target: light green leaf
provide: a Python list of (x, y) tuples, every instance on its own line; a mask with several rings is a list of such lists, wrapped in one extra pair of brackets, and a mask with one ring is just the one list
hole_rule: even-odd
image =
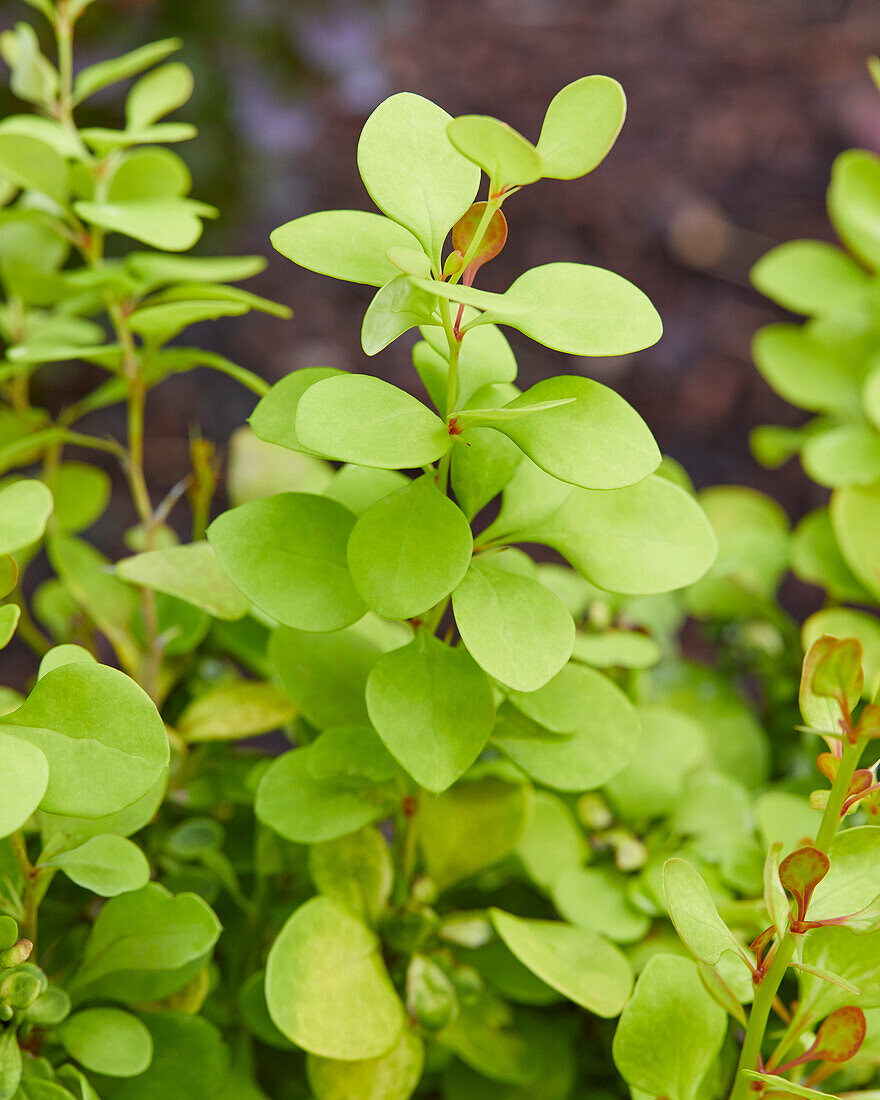
[(405, 475), (397, 471), (347, 464), (337, 471), (323, 494), (340, 502), (357, 515), (362, 515), (368, 508), (394, 491), (407, 485), (409, 480)]
[(37, 747), (4, 733), (0, 733), (0, 754), (4, 763), (0, 775), (0, 837), (6, 837), (22, 827), (39, 805), (45, 793), (49, 776), (49, 766), (45, 756)]
[(404, 1023), (403, 1009), (383, 963), (376, 935), (336, 900), (318, 895), (297, 909), (285, 924), (269, 952), (266, 976), (266, 999), (273, 1021), (288, 1038), (312, 1054), (349, 1061), (385, 1056), (398, 1042)]
[(880, 159), (873, 152), (857, 149), (850, 149), (840, 154), (835, 160), (827, 200), (829, 216), (839, 237), (855, 256), (874, 270), (880, 269), (880, 230), (877, 225), (880, 218)]
[(425, 795), (421, 798), (414, 823), (428, 876), (441, 892), (512, 854), (521, 838), (531, 801), (529, 791), (523, 783), (511, 783), (491, 774), (480, 778), (466, 779), (439, 795)]
[(782, 853), (787, 854), (806, 840), (814, 841), (821, 821), (822, 813), (811, 808), (805, 796), (782, 790), (768, 790), (760, 794), (754, 805), (755, 818), (764, 847), (768, 849), (775, 843), (782, 844)]
[(160, 345), (172, 339), (189, 326), (201, 322), (227, 316), (240, 316), (248, 311), (248, 305), (239, 301), (213, 300), (197, 300), (193, 301), (174, 301), (145, 306), (134, 311), (129, 318), (130, 328), (147, 341)]
[(15, 1028), (6, 1027), (0, 1035), (0, 1094), (5, 1100), (9, 1100), (17, 1094), (22, 1072), (22, 1057)]
[(109, 834), (92, 837), (79, 847), (55, 856), (46, 862), (51, 866), (59, 868), (76, 884), (102, 897), (112, 897), (129, 891), (138, 890), (148, 883), (150, 875), (150, 867), (142, 851), (132, 842), (120, 836)]
[(657, 469), (661, 456), (651, 433), (638, 413), (612, 390), (590, 379), (573, 376), (560, 376), (540, 382), (508, 404), (505, 409), (520, 409), (546, 401), (569, 400), (567, 403), (489, 425), (510, 438), (540, 467), (558, 479), (590, 489), (612, 489), (634, 484)]
[(806, 653), (818, 638), (825, 634), (832, 635), (838, 639), (857, 638), (862, 647), (862, 665), (864, 672), (863, 697), (872, 700), (880, 687), (880, 622), (873, 616), (863, 612), (847, 608), (826, 608), (814, 614), (804, 623), (801, 634), (802, 645)]
[(543, 167), (541, 157), (536, 148), (516, 131), (493, 117), (482, 115), (467, 115), (454, 118), (447, 126), (448, 138), (461, 154), (481, 167), (489, 177), (493, 193), (504, 187), (529, 184), (541, 178)]
[(157, 248), (172, 251), (186, 251), (196, 243), (202, 234), (201, 218), (217, 216), (214, 208), (185, 197), (164, 196), (159, 198), (145, 198), (114, 202), (78, 202), (74, 204), (76, 212), (87, 222), (107, 230), (121, 233)]
[(517, 855), (530, 878), (542, 889), (549, 892), (560, 872), (567, 867), (580, 865), (587, 856), (586, 839), (571, 811), (563, 800), (549, 791), (539, 789), (535, 792), (524, 830), (517, 847)]
[(140, 798), (159, 778), (170, 760), (166, 730), (150, 698), (131, 680), (119, 671), (102, 665), (76, 662), (55, 669), (39, 680), (21, 707), (0, 719), (0, 729), (39, 748), (49, 761), (50, 775), (42, 806), (48, 812), (94, 818), (116, 812)]
[(0, 607), (0, 648), (4, 648), (11, 640), (14, 635), (21, 614), (21, 610), (19, 606), (14, 604), (9, 604)]
[(855, 576), (844, 558), (833, 530), (828, 508), (823, 507), (807, 514), (798, 525), (793, 533), (791, 544), (791, 568), (801, 580), (825, 588), (832, 599), (856, 603), (868, 604), (872, 602), (872, 595)]
[(562, 485), (523, 462), (506, 490), (503, 511), (483, 537), (511, 542), (541, 542), (561, 552), (592, 584), (610, 591), (631, 594), (651, 594), (678, 588), (697, 580), (712, 565), (718, 545), (708, 520), (692, 496), (668, 480), (652, 474), (636, 485), (608, 491), (557, 488)]
[(303, 369), (293, 372), (282, 379), (261, 399), (251, 416), (249, 422), (254, 432), (261, 440), (306, 453), (312, 453), (300, 440), (294, 429), (299, 403), (306, 390), (320, 381), (341, 375), (343, 372), (331, 368), (317, 367)]
[(858, 579), (876, 599), (880, 596), (880, 521), (880, 486), (852, 487), (836, 490), (831, 497), (830, 514), (833, 530), (846, 563)]
[(336, 899), (368, 924), (375, 925), (388, 903), (394, 880), (394, 869), (388, 843), (377, 829), (367, 826), (359, 830), (344, 836), (313, 845), (309, 850), (309, 872), (318, 893)]
[(780, 1094), (805, 1098), (805, 1100), (820, 1100), (830, 1094), (811, 1089), (773, 1074), (767, 1074), (749, 1070), (743, 1070), (743, 1075), (753, 1082), (757, 1082), (763, 1087), (762, 1091), (771, 1090), (769, 1095), (777, 1096)]
[(513, 442), (491, 428), (467, 427), (458, 438), (452, 452), (450, 480), (456, 499), (467, 516), (471, 519), (508, 485), (523, 458), (523, 454)]
[[(458, 408), (466, 407), (476, 393), (488, 386), (514, 382), (517, 372), (517, 364), (511, 347), (500, 329), (492, 325), (481, 325), (468, 331), (460, 345), (457, 380)], [(449, 349), (445, 333), (440, 328), (427, 326), (420, 331), (426, 342), (417, 344), (413, 351), (414, 364), (437, 407), (444, 416), (450, 411), (445, 408)], [(477, 315), (477, 311), (465, 308), (464, 320), (473, 320)], [(433, 353), (433, 358), (424, 358), (426, 352)]]
[(791, 324), (772, 324), (760, 329), (754, 337), (752, 348), (756, 366), (772, 388), (787, 401), (809, 411), (838, 413), (844, 415), (858, 414), (861, 407), (861, 389), (866, 373), (866, 362), (847, 358), (843, 349), (821, 339), (809, 328)]
[(832, 488), (851, 486), (870, 485), (880, 479), (880, 435), (869, 426), (850, 424), (836, 427), (824, 432), (815, 434), (808, 439), (801, 451), (801, 460), (805, 471), (812, 480), (825, 487)]
[(266, 266), (266, 259), (260, 255), (225, 257), (213, 257), (166, 255), (161, 253), (133, 251), (126, 255), (126, 267), (138, 278), (146, 282), (151, 289), (164, 284), (182, 281), (213, 282), (223, 283), (238, 282), (260, 273)]
[(90, 527), (104, 512), (109, 502), (111, 487), (110, 478), (104, 470), (79, 462), (62, 462), (55, 470), (52, 485), (52, 493), (55, 503), (53, 517), (54, 529), (66, 532), (77, 532)]
[(416, 285), (406, 274), (399, 274), (380, 289), (373, 298), (364, 316), (361, 333), (361, 341), (364, 352), (370, 356), (376, 355), (402, 334), (415, 327), (430, 325), (437, 302), (437, 297), (430, 288), (426, 289)]
[(613, 1055), (616, 1066), (631, 1088), (652, 1096), (665, 1096), (672, 1100), (693, 1100), (698, 1096), (701, 1082), (719, 1051), (727, 1029), (727, 1015), (703, 987), (695, 964), (685, 957), (658, 954), (650, 958), (637, 983), (633, 997), (624, 1009), (614, 1037)]
[[(119, 130), (100, 127), (87, 127), (80, 130), (80, 137), (101, 157), (105, 157), (114, 152), (118, 152), (136, 145), (155, 145), (175, 143), (190, 140), (196, 136), (197, 130), (192, 124), (171, 122), (157, 124), (137, 130)], [(211, 216), (217, 216), (217, 212), (210, 208), (205, 208), (212, 211)]]
[(53, 509), (53, 500), (51, 492), (43, 483), (34, 479), (22, 479), (0, 488), (0, 553), (7, 554), (20, 550), (37, 541), (43, 534)]
[(752, 282), (759, 291), (787, 309), (805, 315), (820, 315), (846, 309), (864, 301), (869, 293), (870, 281), (865, 271), (841, 249), (822, 241), (798, 240), (784, 243), (764, 255), (753, 267), (750, 274)]
[(14, 30), (6, 31), (0, 36), (0, 52), (11, 70), (10, 86), (13, 93), (23, 100), (40, 105), (44, 110), (50, 110), (58, 91), (59, 79), (58, 72), (41, 51), (38, 36), (29, 24), (17, 23)]
[(103, 88), (133, 76), (156, 64), (182, 47), (181, 39), (171, 38), (146, 45), (114, 59), (100, 62), (84, 69), (77, 76), (74, 87), (74, 99), (78, 102), (92, 95)]
[(674, 858), (666, 861), (663, 870), (663, 887), (670, 918), (683, 942), (700, 961), (715, 965), (726, 950), (744, 957), (744, 951), (741, 944), (720, 917), (708, 886), (698, 871), (684, 859)]
[(370, 213), (350, 210), (338, 210), (313, 213), (289, 222), (275, 230), (270, 237), (273, 248), (300, 266), (333, 278), (380, 287), (399, 275), (399, 269), (387, 259), (387, 253), (393, 248), (421, 249), (417, 240), (406, 228), (389, 218)]
[(413, 283), (427, 292), (483, 310), (479, 323), (507, 324), (549, 348), (574, 355), (603, 356), (626, 354), (653, 345), (663, 333), (660, 318), (644, 293), (625, 279), (601, 268), (571, 263), (550, 263), (526, 271), (502, 294), (422, 279), (412, 279)]
[(492, 741), (525, 772), (542, 783), (560, 790), (583, 791), (601, 786), (626, 765), (635, 753), (640, 733), (639, 719), (628, 699), (607, 677), (587, 667), (569, 664), (540, 690), (529, 693), (511, 693), (510, 700), (513, 705), (502, 707)]
[(58, 151), (39, 138), (6, 130), (0, 133), (0, 175), (17, 186), (42, 193), (63, 206), (67, 198), (67, 169), (64, 159)]
[(153, 550), (124, 559), (116, 565), (116, 574), (128, 582), (173, 596), (192, 604), (218, 618), (231, 621), (242, 618), (249, 611), (249, 602), (231, 582), (220, 565), (213, 547), (204, 540), (194, 543)]
[(295, 708), (285, 694), (272, 683), (260, 681), (239, 679), (215, 684), (190, 702), (175, 723), (176, 729), (188, 743), (227, 740), (236, 740), (272, 731), (292, 721), (295, 716)]
[(405, 1030), (396, 1046), (379, 1058), (355, 1061), (340, 1061), (309, 1054), (306, 1059), (306, 1073), (316, 1100), (410, 1100), (421, 1078), (424, 1059), (424, 1044), (415, 1031)]
[(421, 630), (409, 644), (380, 657), (369, 674), (366, 697), (370, 718), (389, 751), (420, 784), (434, 792), (443, 791), (465, 772), (483, 748), (492, 730), (494, 719), (494, 705), (491, 687), (484, 674), (464, 649), (449, 647), (428, 633)]
[(327, 730), (310, 745), (286, 753), (274, 760), (265, 773), (258, 789), (255, 808), (258, 819), (286, 838), (297, 843), (317, 843), (345, 835), (388, 815), (395, 806), (398, 793), (394, 782), (399, 773), (396, 765), (372, 729), (366, 726), (341, 726)]
[(828, 854), (831, 862), (829, 872), (816, 887), (807, 914), (809, 920), (821, 920), (853, 914), (874, 902), (880, 895), (880, 835), (870, 825), (843, 830), (835, 839)]
[(128, 93), (125, 106), (127, 127), (135, 131), (149, 126), (186, 103), (190, 99), (193, 89), (193, 74), (187, 66), (178, 62), (172, 62), (154, 70), (137, 81)]
[(572, 924), (589, 929), (615, 942), (630, 943), (642, 939), (650, 928), (650, 918), (630, 904), (627, 898), (627, 879), (612, 870), (584, 867), (577, 864), (569, 864), (561, 869), (554, 879), (551, 892), (554, 903), (561, 917)]
[(361, 617), (366, 609), (352, 582), (346, 558), (346, 546), (355, 521), (354, 515), (336, 501), (304, 493), (285, 493), (243, 505), (221, 515), (208, 529), (208, 538), (225, 573), (250, 601), (282, 624), (304, 630), (329, 631), (346, 627)]
[(307, 449), (340, 460), (366, 466), (395, 469), (420, 467), (435, 461), (449, 450), (452, 440), (443, 422), (422, 403), (404, 391), (378, 378), (365, 375), (343, 374), (315, 382), (303, 393), (297, 405), (295, 429), (297, 437)]
[(376, 502), (358, 519), (351, 532), (347, 552), (348, 564), (355, 587), (367, 604), (380, 615), (390, 619), (405, 619), (424, 613), (446, 596), (461, 582), (471, 561), (473, 541), (469, 524), (460, 509), (439, 491), (431, 475), (425, 475)]
[(633, 630), (612, 629), (591, 633), (578, 632), (574, 644), (573, 659), (600, 669), (613, 668), (644, 669), (656, 665), (662, 656), (659, 644), (649, 635)]
[(375, 203), (388, 216), (411, 231), (418, 239), (439, 270), (441, 250), (450, 229), (473, 203), (480, 180), (480, 170), (456, 150), (449, 140), (446, 130), (451, 118), (444, 110), (418, 95), (403, 92), (386, 99), (369, 117), (360, 136), (357, 154), (359, 170), (367, 190)]
[(146, 1026), (136, 1017), (127, 1012), (111, 1007), (90, 1008), (73, 1014), (58, 1029), (59, 1038), (70, 1055), (86, 1069), (113, 1077), (131, 1077), (141, 1074), (149, 1067), (153, 1052), (152, 1036)]
[(37, 818), (44, 840), (63, 844), (64, 848), (74, 847), (95, 836), (108, 834), (129, 836), (139, 831), (154, 818), (166, 792), (168, 773), (166, 768), (149, 791), (134, 803), (113, 814), (93, 819), (52, 814), (40, 810)]
[(186, 893), (175, 896), (157, 883), (150, 883), (141, 889), (111, 898), (101, 910), (91, 930), (79, 968), (69, 988), (76, 998), (104, 997), (130, 1004), (139, 1004), (168, 996), (183, 985), (201, 965), (219, 937), (220, 924), (208, 905), (194, 894)]
[[(329, 464), (314, 456), (298, 453), (261, 439), (248, 427), (240, 427), (234, 431), (230, 439), (227, 475), (227, 488), (232, 505), (243, 504), (285, 491), (323, 492), (334, 477), (334, 470)], [(345, 500), (339, 501), (349, 506)]]
[(798, 1017), (810, 1026), (839, 1008), (854, 1003), (863, 1010), (880, 1007), (880, 932), (875, 931), (861, 934), (845, 927), (830, 926), (811, 931), (804, 941), (803, 962), (809, 966), (831, 974), (837, 979), (857, 988), (860, 995), (855, 995), (844, 986), (825, 980), (803, 969), (799, 974), (800, 996), (798, 1007)]
[(555, 921), (525, 919), (491, 908), (490, 914), (498, 934), (517, 958), (542, 980), (582, 1007), (599, 1016), (608, 1018), (618, 1015), (628, 998), (632, 987), (632, 972), (626, 957), (614, 946), (590, 930)]
[(160, 147), (147, 147), (126, 152), (117, 156), (117, 166), (109, 178), (105, 198), (112, 203), (168, 197), (180, 197), (188, 194), (192, 186), (192, 177), (186, 164), (177, 154)]
[(582, 78), (564, 87), (552, 100), (546, 113), (537, 147), (543, 166), (542, 173), (546, 178), (573, 179), (592, 171), (604, 158), (614, 143), (623, 123), (626, 110), (626, 99), (622, 88), (618, 82), (606, 76), (595, 75)]
[(558, 596), (537, 581), (503, 570), (493, 568), (476, 559), (453, 594), (455, 620), (463, 641), (478, 664), (491, 676), (507, 686), (523, 692), (536, 691), (558, 673), (571, 657), (575, 631), (572, 617)]

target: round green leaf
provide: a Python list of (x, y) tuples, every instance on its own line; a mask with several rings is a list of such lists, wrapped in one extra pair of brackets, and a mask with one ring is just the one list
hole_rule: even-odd
[(850, 149), (840, 154), (835, 160), (827, 200), (829, 216), (840, 238), (855, 256), (876, 271), (880, 266), (880, 160), (875, 153), (858, 149)]
[(263, 441), (280, 445), (291, 450), (312, 453), (301, 442), (295, 430), (295, 425), (299, 403), (306, 390), (320, 381), (334, 377), (344, 373), (333, 368), (315, 367), (292, 372), (273, 386), (257, 405), (249, 420), (254, 433)]
[(489, 425), (510, 438), (540, 467), (558, 479), (590, 489), (613, 489), (636, 483), (654, 471), (660, 463), (661, 455), (651, 433), (638, 413), (612, 390), (590, 379), (573, 376), (561, 376), (539, 382), (509, 404), (504, 409), (519, 409), (542, 402), (564, 400), (568, 403)]
[(834, 532), (828, 508), (823, 507), (807, 514), (796, 527), (791, 540), (791, 569), (801, 580), (824, 588), (833, 599), (855, 603), (868, 604), (872, 602), (871, 594), (855, 575), (844, 558)]
[(0, 718), (0, 729), (39, 748), (49, 761), (49, 782), (41, 806), (47, 812), (93, 818), (114, 813), (139, 799), (158, 781), (169, 761), (169, 748), (165, 727), (151, 700), (137, 685), (120, 671), (101, 665), (77, 661), (57, 668), (39, 680), (26, 700), (17, 710)]
[(79, 847), (55, 856), (49, 861), (50, 865), (61, 869), (73, 882), (99, 896), (108, 897), (139, 889), (149, 881), (150, 869), (146, 858), (140, 848), (132, 842), (120, 836), (110, 834), (93, 837)]
[(846, 829), (839, 833), (829, 851), (830, 871), (815, 888), (807, 913), (809, 920), (821, 920), (853, 914), (875, 901), (880, 894), (880, 839), (870, 825)]
[(179, 62), (171, 62), (156, 69), (139, 79), (130, 90), (126, 99), (125, 110), (127, 127), (135, 131), (149, 126), (186, 103), (193, 93), (193, 74), (187, 66)]
[(415, 327), (430, 325), (437, 302), (436, 296), (430, 289), (425, 290), (404, 274), (400, 274), (382, 287), (373, 298), (364, 316), (361, 333), (361, 341), (364, 352), (370, 356), (375, 355), (404, 333)]
[(627, 354), (656, 344), (662, 333), (662, 323), (655, 309), (643, 292), (621, 276), (597, 267), (572, 263), (550, 263), (529, 270), (519, 277), (503, 295), (464, 286), (419, 279), (411, 280), (424, 290), (484, 311), (478, 323), (507, 324), (551, 349), (576, 355), (605, 356)]
[(433, 462), (449, 450), (452, 440), (443, 422), (420, 401), (404, 391), (373, 376), (343, 374), (314, 383), (301, 396), (296, 411), (296, 435), (307, 448), (332, 458), (361, 465), (389, 469), (405, 469), (423, 466)]
[(216, 217), (216, 209), (187, 198), (172, 196), (135, 199), (114, 202), (78, 202), (74, 204), (75, 210), (87, 223), (137, 239), (155, 248), (170, 251), (186, 251), (196, 243), (202, 234), (202, 217)]
[(410, 643), (379, 658), (369, 675), (366, 696), (370, 718), (387, 748), (419, 784), (434, 792), (443, 791), (465, 772), (482, 750), (492, 730), (494, 719), (494, 703), (490, 683), (465, 649), (449, 647), (428, 633), (420, 631)]
[(479, 168), (460, 154), (450, 142), (446, 131), (452, 116), (426, 99), (413, 93), (403, 92), (392, 96), (379, 105), (367, 120), (360, 137), (357, 153), (358, 167), (367, 191), (381, 210), (416, 236), (438, 268), (443, 244), (450, 229), (473, 203), (480, 180)]
[(390, 619), (405, 619), (424, 613), (450, 593), (464, 577), (472, 556), (473, 540), (468, 522), (461, 510), (438, 490), (431, 475), (425, 475), (375, 503), (356, 521), (348, 545), (348, 563), (354, 584), (364, 601), (379, 614)]
[(389, 846), (385, 838), (377, 829), (367, 826), (355, 832), (313, 845), (309, 850), (309, 871), (317, 893), (335, 898), (368, 924), (375, 924), (385, 908), (389, 899), (394, 880), (394, 869)]
[(590, 930), (555, 921), (525, 919), (491, 908), (490, 914), (498, 934), (506, 945), (523, 964), (546, 983), (580, 1006), (597, 1015), (608, 1018), (618, 1015), (629, 997), (632, 986), (632, 970), (625, 956), (614, 946)]
[(579, 866), (587, 856), (586, 841), (583, 832), (566, 803), (550, 791), (537, 790), (534, 795), (531, 810), (527, 818), (524, 830), (517, 847), (517, 854), (529, 877), (543, 890), (549, 891), (559, 873), (567, 866)]
[(7, 485), (0, 490), (0, 554), (12, 553), (25, 547), (39, 539), (44, 532), (53, 508), (52, 494), (43, 483), (32, 479), (23, 479)]
[(397, 1045), (404, 1022), (403, 1009), (383, 963), (378, 938), (339, 902), (319, 895), (306, 902), (288, 919), (269, 952), (266, 975), (266, 1000), (272, 1020), (289, 1039), (310, 1053), (329, 1058), (352, 1061), (381, 1057)]
[(220, 516), (208, 529), (208, 538), (226, 574), (248, 599), (279, 622), (294, 628), (321, 632), (341, 629), (359, 619), (366, 609), (352, 582), (346, 559), (346, 546), (355, 521), (353, 514), (336, 501), (310, 494), (285, 493), (242, 505)]
[(192, 188), (192, 178), (188, 167), (181, 157), (167, 149), (159, 147), (148, 147), (124, 152), (119, 158), (118, 165), (108, 179), (107, 198), (110, 202), (186, 196)]
[(447, 133), (450, 141), (463, 155), (481, 167), (487, 174), (495, 192), (504, 186), (514, 186), (532, 183), (541, 177), (543, 168), (541, 157), (535, 147), (515, 130), (493, 117), (481, 115), (465, 115), (453, 119), (447, 126)]
[(73, 1014), (58, 1029), (59, 1038), (70, 1055), (86, 1069), (114, 1077), (132, 1077), (144, 1072), (150, 1064), (153, 1051), (152, 1036), (144, 1024), (135, 1016), (116, 1008), (105, 1007), (87, 1009)]
[(752, 350), (756, 366), (770, 386), (787, 401), (809, 411), (838, 413), (844, 415), (859, 415), (861, 408), (861, 389), (866, 372), (866, 363), (860, 359), (847, 359), (842, 348), (820, 339), (812, 329), (792, 324), (770, 324), (757, 331), (753, 341)]
[(614, 143), (623, 123), (626, 109), (626, 99), (622, 88), (618, 82), (606, 76), (595, 75), (582, 78), (566, 86), (557, 93), (548, 107), (537, 146), (543, 165), (542, 173), (546, 178), (573, 179), (592, 171), (604, 158)]
[(832, 488), (872, 484), (880, 479), (880, 434), (869, 426), (850, 424), (839, 426), (811, 436), (804, 445), (801, 452), (801, 460), (805, 471), (812, 480), (825, 487)]
[(810, 240), (797, 240), (784, 243), (764, 255), (752, 268), (751, 280), (759, 291), (787, 309), (805, 315), (820, 315), (834, 312), (857, 304), (865, 299), (870, 287), (869, 276), (843, 250), (825, 242)]
[(535, 691), (559, 672), (571, 656), (575, 633), (573, 618), (558, 596), (539, 582), (504, 570), (492, 568), (476, 560), (453, 593), (454, 614), (461, 637), (474, 659), (491, 676), (507, 686), (523, 692)]
[(380, 287), (401, 273), (387, 258), (388, 251), (395, 248), (421, 249), (417, 240), (409, 231), (395, 221), (375, 214), (350, 210), (336, 210), (310, 214), (285, 224), (271, 234), (271, 243), (276, 250), (301, 267), (338, 279)]
[(309, 1083), (316, 1100), (410, 1100), (421, 1077), (424, 1059), (424, 1044), (415, 1031), (405, 1030), (396, 1046), (379, 1058), (356, 1061), (342, 1061), (324, 1058), (311, 1054), (307, 1056), (306, 1067)]
[(39, 805), (45, 793), (49, 777), (49, 766), (45, 755), (35, 746), (5, 733), (0, 733), (0, 757), (3, 763), (0, 773), (0, 837), (5, 837), (22, 827)]
[(54, 510), (54, 522), (58, 530), (66, 532), (76, 532), (90, 527), (104, 512), (110, 499), (111, 484), (108, 474), (99, 468), (78, 462), (62, 462), (56, 470), (52, 484), (52, 491), (55, 503)]
[(847, 564), (858, 579), (876, 598), (880, 597), (880, 486), (852, 487), (836, 490), (831, 497), (830, 514), (835, 536)]
[(616, 942), (627, 943), (642, 940), (650, 927), (650, 918), (632, 906), (627, 899), (627, 879), (612, 870), (584, 867), (577, 864), (569, 864), (561, 869), (553, 880), (552, 897), (560, 916), (574, 925), (587, 928)]
[(396, 803), (395, 777), (399, 774), (396, 765), (372, 729), (365, 726), (344, 726), (327, 730), (310, 745), (285, 753), (272, 762), (263, 776), (258, 789), (255, 809), (258, 819), (290, 841), (312, 844), (343, 836), (388, 815)]
[(40, 192), (60, 204), (64, 204), (67, 197), (67, 168), (63, 157), (57, 150), (39, 138), (21, 133), (7, 132), (0, 133), (0, 173), (6, 180), (19, 187)]
[(117, 564), (116, 573), (126, 581), (176, 597), (200, 608), (217, 618), (236, 621), (248, 613), (249, 603), (222, 570), (214, 550), (206, 541), (153, 550), (124, 559)]
[(663, 870), (663, 887), (670, 918), (683, 942), (700, 961), (713, 965), (717, 963), (724, 952), (731, 951), (738, 955), (744, 955), (744, 948), (725, 924), (719, 914), (708, 886), (698, 871), (684, 859), (674, 858), (666, 861)]
[(593, 789), (605, 783), (631, 760), (636, 750), (640, 733), (639, 719), (628, 699), (607, 677), (585, 666), (569, 664), (540, 690), (529, 693), (512, 693), (510, 705), (501, 710), (492, 741), (529, 775), (548, 786), (561, 790), (578, 791)]
[(727, 1031), (727, 1016), (702, 985), (695, 963), (678, 955), (657, 954), (650, 958), (638, 981), (633, 997), (624, 1009), (614, 1037), (613, 1057), (618, 1070), (631, 1087), (651, 1096), (666, 1096), (673, 1100), (695, 1100), (706, 1072), (715, 1059)]

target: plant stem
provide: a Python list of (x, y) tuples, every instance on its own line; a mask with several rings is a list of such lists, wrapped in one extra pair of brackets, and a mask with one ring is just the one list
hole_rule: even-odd
[(24, 888), (23, 903), (24, 915), (20, 925), (21, 936), (35, 944), (37, 935), (39, 907), (54, 874), (49, 868), (41, 868), (32, 864), (27, 852), (26, 840), (23, 832), (19, 830), (9, 836), (9, 843), (24, 880)]
[[(797, 945), (797, 937), (788, 931), (777, 947), (770, 967), (757, 988), (729, 1100), (748, 1100), (752, 1085), (741, 1071), (757, 1069), (770, 1012)], [(863, 740), (854, 746), (844, 741), (842, 759), (831, 789), (815, 843), (816, 848), (827, 853), (839, 828), (842, 810), (851, 781), (864, 747)]]

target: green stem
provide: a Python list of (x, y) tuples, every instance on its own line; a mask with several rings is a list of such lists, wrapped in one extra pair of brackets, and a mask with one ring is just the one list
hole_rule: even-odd
[(451, 276), (448, 281), (452, 285), (457, 283), (467, 268), (482, 243), (486, 231), (494, 215), (500, 208), (503, 201), (503, 197), (498, 198), (490, 196), (485, 209), (469, 246), (464, 255), (460, 270)]
[[(748, 1100), (751, 1092), (751, 1083), (741, 1071), (757, 1069), (770, 1012), (797, 946), (797, 937), (789, 930), (778, 945), (770, 967), (757, 988), (729, 1100)], [(841, 814), (851, 781), (864, 747), (864, 741), (854, 746), (844, 741), (841, 763), (834, 780), (814, 846), (827, 854), (840, 825)]]

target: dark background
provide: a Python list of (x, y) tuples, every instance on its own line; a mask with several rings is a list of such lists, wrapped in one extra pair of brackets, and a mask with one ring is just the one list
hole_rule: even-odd
[[(779, 314), (748, 286), (748, 267), (768, 246), (793, 237), (830, 237), (823, 197), (833, 157), (846, 146), (880, 146), (880, 98), (866, 72), (865, 58), (880, 48), (880, 10), (876, 0), (356, 0), (98, 0), (79, 24), (79, 66), (177, 33), (186, 40), (180, 56), (196, 71), (196, 97), (176, 116), (199, 123), (199, 138), (178, 148), (194, 168), (194, 195), (221, 206), (222, 220), (209, 226), (199, 251), (268, 253), (270, 268), (248, 287), (293, 306), (296, 317), (286, 322), (257, 315), (212, 324), (186, 338), (214, 348), (272, 381), (301, 366), (328, 365), (384, 374), (405, 386), (416, 386), (406, 338), (371, 361), (359, 349), (359, 328), (371, 291), (304, 272), (272, 252), (267, 236), (276, 225), (317, 208), (372, 207), (356, 173), (356, 140), (366, 116), (385, 95), (406, 88), (431, 98), (453, 113), (496, 114), (535, 141), (546, 105), (560, 86), (590, 72), (620, 79), (630, 100), (627, 122), (609, 158), (593, 174), (574, 182), (541, 181), (505, 204), (511, 231), (506, 250), (479, 279), (486, 289), (502, 290), (526, 267), (556, 259), (601, 264), (625, 275), (649, 293), (665, 321), (665, 336), (656, 348), (614, 361), (559, 356), (512, 333), (524, 384), (563, 371), (588, 374), (615, 385), (648, 420), (663, 450), (682, 462), (698, 486), (728, 481), (753, 485), (778, 497), (794, 519), (823, 499), (794, 463), (778, 472), (761, 471), (748, 453), (748, 430), (761, 422), (797, 423), (802, 417), (772, 394), (751, 365), (749, 347), (754, 329)], [(193, 423), (221, 445), (250, 412), (253, 397), (226, 379), (201, 373), (167, 382), (150, 397), (147, 463), (157, 498), (189, 470), (187, 439)], [(95, 380), (86, 367), (42, 371), (42, 396), (51, 404), (73, 396)], [(1, 0), (0, 25), (40, 17), (19, 0)], [(112, 90), (98, 101), (103, 121), (112, 121), (122, 105)], [(90, 430), (121, 430), (116, 413), (88, 423)], [(109, 552), (120, 552), (112, 525), (95, 532)]]

